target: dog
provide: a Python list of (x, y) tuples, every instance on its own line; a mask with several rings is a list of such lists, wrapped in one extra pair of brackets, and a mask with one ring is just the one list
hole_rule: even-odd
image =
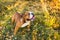
[(16, 13), (12, 16), (12, 23), (15, 22), (16, 24), (14, 31), (14, 35), (16, 35), (17, 31), (20, 29), (18, 28), (25, 27), (27, 26), (28, 30), (30, 30), (30, 22), (34, 20), (34, 16), (33, 12), (25, 12), (24, 14)]

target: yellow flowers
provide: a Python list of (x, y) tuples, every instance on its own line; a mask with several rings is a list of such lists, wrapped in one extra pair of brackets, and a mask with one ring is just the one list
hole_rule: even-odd
[(55, 32), (54, 35), (54, 39), (58, 39), (59, 36), (58, 32)]
[(28, 3), (29, 2), (23, 2), (20, 6), (19, 4), (19, 8), (18, 11), (22, 12), (25, 7)]
[(57, 23), (53, 24), (54, 29), (55, 28), (58, 28), (60, 26), (58, 25), (60, 24)]
[(14, 7), (18, 6), (21, 2), (22, 1), (17, 1), (14, 5)]
[(50, 5), (50, 7), (52, 10), (52, 12), (56, 12), (59, 8), (60, 10), (60, 1), (58, 0), (52, 0), (49, 5)]
[(56, 18), (55, 17), (51, 17), (45, 20), (45, 25), (50, 26), (52, 26), (55, 22)]
[(41, 0), (42, 6), (41, 4), (42, 8), (43, 12), (44, 12), (45, 18), (49, 17), (49, 11), (47, 10), (47, 6), (45, 2), (43, 1), (45, 0)]
[[(55, 40), (55, 39), (58, 40), (59, 37), (59, 40), (60, 40), (59, 36), (58, 31), (60, 31), (58, 30), (58, 31), (56, 31), (53, 28), (57, 28), (57, 27), (60, 27), (59, 23), (60, 24), (59, 22), (60, 22), (60, 14), (59, 14), (60, 13), (60, 2), (58, 2), (58, 0), (52, 0), (52, 1), (51, 0), (49, 1), (49, 4), (47, 0), (45, 1), (45, 0), (41, 0), (39, 2), (37, 1), (34, 2), (32, 1), (30, 2), (30, 1), (20, 1), (20, 0), (17, 1), (15, 0), (15, 1), (13, 0), (12, 4), (11, 2), (9, 3), (9, 4), (4, 4), (3, 8), (2, 8), (2, 10), (0, 10), (1, 12), (0, 15), (2, 15), (2, 17), (0, 16), (1, 21), (0, 21), (0, 26), (2, 26), (5, 27), (6, 26), (6, 27), (10, 27), (9, 28), (5, 30), (5, 29), (2, 31), (4, 33), (6, 30), (8, 31), (9, 30), (9, 34), (8, 35), (12, 36), (11, 35), (13, 35), (13, 32), (12, 32), (12, 34), (10, 35), (10, 31), (13, 31), (13, 26), (16, 26), (11, 24), (11, 18), (13, 14), (17, 12), (21, 12), (21, 13), (24, 13), (26, 10), (33, 11), (35, 15), (35, 20), (32, 22), (31, 29), (30, 31), (27, 31), (27, 28), (22, 28), (18, 31), (18, 35), (16, 35), (16, 38), (18, 38), (18, 39), (16, 39), (16, 40), (24, 39), (24, 40)], [(8, 32), (6, 32), (6, 37), (7, 37), (7, 34)], [(9, 29), (11, 27), (12, 30), (9, 30)], [(0, 35), (1, 36), (3, 35), (4, 37), (5, 35), (2, 34), (2, 35)], [(5, 10), (5, 6), (7, 9)], [(4, 0), (5, 2), (6, 3), (6, 0)], [(56, 12), (58, 12), (57, 14)], [(6, 6), (6, 5), (8, 5)], [(48, 5), (50, 5), (48, 6)], [(3, 13), (1, 14), (1, 13)], [(52, 14), (50, 15), (50, 14)], [(22, 30), (20, 31), (20, 30)], [(15, 40), (13, 39), (13, 40)], [(1, 3), (2, 4), (2, 3)], [(11, 4), (10, 3), (11, 3)], [(3, 31), (4, 31), (4, 32)], [(1, 38), (0, 38), (1, 39)], [(45, 38), (45, 39), (44, 39)]]
[(11, 10), (12, 7), (9, 5), (7, 7), (8, 10)]
[(18, 1), (13, 5), (9, 5), (8, 4), (7, 9), (10, 10), (14, 8), (20, 4), (21, 3), (23, 2)]

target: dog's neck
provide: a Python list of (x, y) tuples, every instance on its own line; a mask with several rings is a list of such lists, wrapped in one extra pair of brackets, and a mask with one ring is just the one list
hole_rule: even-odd
[(23, 15), (24, 22), (28, 21), (27, 20), (25, 17), (25, 15)]

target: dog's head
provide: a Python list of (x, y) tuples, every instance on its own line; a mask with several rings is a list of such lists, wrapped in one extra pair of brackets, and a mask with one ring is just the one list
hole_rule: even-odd
[(26, 20), (34, 21), (32, 20), (34, 20), (34, 16), (33, 12), (25, 12), (25, 15), (24, 16)]

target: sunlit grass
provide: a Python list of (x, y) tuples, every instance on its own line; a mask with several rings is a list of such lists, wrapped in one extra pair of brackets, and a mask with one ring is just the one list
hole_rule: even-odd
[[(56, 8), (49, 11), (47, 8), (47, 4), (46, 4), (47, 2), (44, 2), (44, 0), (40, 0), (38, 3), (37, 1), (34, 2), (33, 1), (20, 1), (20, 0), (17, 1), (14, 1), (14, 0), (9, 0), (13, 2), (11, 4), (5, 4), (6, 2), (8, 2), (8, 0), (4, 0), (4, 3), (2, 1), (1, 4), (4, 4), (1, 6), (2, 9), (1, 9), (1, 14), (2, 16), (0, 16), (1, 21), (0, 21), (0, 26), (2, 26), (4, 28), (1, 30), (1, 33), (0, 33), (1, 38), (0, 38), (2, 40), (2, 38), (4, 38), (4, 40), (9, 40), (10, 39), (10, 40), (60, 40), (59, 36), (60, 37), (60, 35), (59, 32), (58, 32), (59, 30), (54, 30), (54, 28), (57, 29), (58, 27), (60, 27), (60, 24), (59, 23), (60, 23), (59, 19), (60, 20), (60, 17), (58, 16), (59, 15), (58, 12), (60, 12), (58, 9), (60, 7), (58, 5), (60, 5), (57, 1), (54, 1), (54, 2), (56, 2), (56, 6), (51, 6), (51, 4), (50, 4), (50, 8), (49, 8), (50, 9), (50, 8), (53, 8), (53, 7)], [(12, 37), (13, 35), (14, 26), (15, 26), (15, 24), (13, 25), (13, 24), (11, 24), (12, 22), (11, 22), (11, 18), (14, 13), (19, 12), (19, 13), (24, 13), (25, 11), (33, 11), (35, 15), (35, 20), (33, 22), (31, 22), (31, 28), (30, 28), (31, 30), (29, 32), (27, 31), (27, 27), (24, 28), (20, 28), (19, 31), (18, 31), (16, 36)], [(57, 14), (56, 14), (56, 11), (57, 11)], [(52, 1), (53, 4), (53, 1)], [(55, 9), (57, 9), (55, 10)], [(14, 2), (13, 1), (14, 1)], [(51, 2), (50, 2), (51, 3)], [(54, 14), (54, 15), (53, 15)], [(2, 37), (3, 36), (3, 37)]]

